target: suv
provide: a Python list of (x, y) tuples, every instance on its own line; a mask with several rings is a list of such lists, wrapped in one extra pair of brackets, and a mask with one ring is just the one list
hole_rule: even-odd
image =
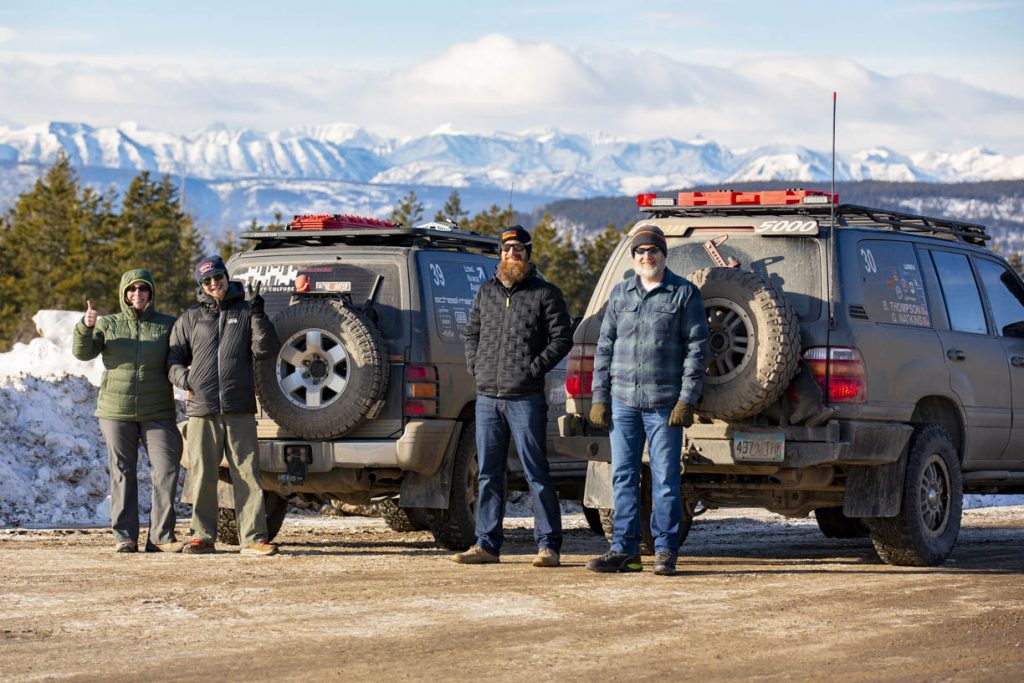
[[(273, 321), (282, 347), (276, 357), (257, 364), (259, 458), (271, 536), (282, 526), (288, 496), (361, 504), (376, 499), (387, 501), (386, 519), (401, 530), (430, 529), (440, 546), (463, 550), (475, 541), (477, 469), (474, 423), (475, 382), (466, 369), (462, 335), (476, 291), (496, 270), (497, 239), (459, 230), (454, 224), (434, 223), (408, 228), (375, 219), (336, 215), (296, 216), (287, 230), (245, 233), (241, 237), (256, 241), (253, 249), (234, 255), (228, 264), (232, 280), (261, 287), (267, 314)], [(587, 461), (552, 454), (549, 461), (562, 497), (581, 499)], [(557, 418), (564, 413), (564, 362), (548, 375), (549, 441), (557, 435)], [(222, 468), (220, 538), (232, 539), (234, 514), (227, 470)], [(526, 489), (519, 460), (510, 457), (510, 489)]]
[[(668, 267), (700, 286), (709, 324), (708, 364), (697, 421), (685, 431), (683, 451), (684, 537), (694, 514), (715, 507), (759, 506), (790, 517), (814, 513), (821, 530), (829, 537), (870, 536), (881, 559), (895, 565), (937, 565), (949, 557), (959, 532), (963, 493), (1024, 492), (1024, 282), (1002, 257), (983, 246), (988, 237), (983, 226), (840, 203), (835, 195), (807, 190), (756, 192), (684, 192), (674, 196), (638, 195), (638, 205), (645, 216), (633, 229), (658, 225), (668, 240)], [(628, 236), (610, 258), (575, 336), (567, 372), (567, 413), (560, 421), (559, 452), (590, 459), (584, 504), (606, 510), (612, 507), (608, 437), (588, 423), (593, 362), (604, 307), (614, 283), (633, 275)]]

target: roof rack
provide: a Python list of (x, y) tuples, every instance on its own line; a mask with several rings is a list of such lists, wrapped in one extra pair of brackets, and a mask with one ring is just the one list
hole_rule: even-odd
[(498, 238), (462, 230), (440, 229), (436, 227), (390, 227), (384, 228), (297, 230), (254, 231), (242, 233), (239, 238), (258, 241), (254, 250), (277, 248), (282, 246), (311, 247), (340, 244), (356, 246), (422, 246), (463, 250), (472, 249), (493, 253), (498, 252)]
[[(881, 227), (899, 231), (925, 233), (938, 237), (983, 246), (991, 238), (984, 225), (875, 208), (852, 204), (835, 204), (834, 208), (837, 227)], [(794, 215), (829, 216), (831, 207), (827, 204), (792, 204), (788, 205), (674, 206), (641, 206), (639, 211), (657, 218), (711, 216), (758, 216), (782, 214)]]

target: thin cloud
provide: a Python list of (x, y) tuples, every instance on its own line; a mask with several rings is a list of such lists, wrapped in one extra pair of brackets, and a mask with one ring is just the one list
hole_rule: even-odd
[(0, 26), (0, 43), (8, 42), (12, 40), (15, 36), (15, 31), (8, 27)]

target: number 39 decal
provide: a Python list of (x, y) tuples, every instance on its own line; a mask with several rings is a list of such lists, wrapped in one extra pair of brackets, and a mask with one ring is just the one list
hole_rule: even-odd
[(816, 220), (784, 219), (766, 220), (755, 227), (755, 233), (765, 235), (817, 235), (819, 228)]

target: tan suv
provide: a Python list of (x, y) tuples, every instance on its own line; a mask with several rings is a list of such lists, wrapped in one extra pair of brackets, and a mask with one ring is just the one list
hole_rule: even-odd
[[(835, 537), (870, 536), (881, 559), (892, 564), (935, 565), (949, 557), (959, 532), (963, 492), (1024, 492), (1024, 282), (1002, 257), (983, 246), (988, 238), (983, 226), (847, 204), (824, 192), (794, 191), (681, 193), (671, 196), (639, 195), (642, 218), (633, 229), (656, 224), (668, 237), (668, 267), (700, 285), (709, 322), (709, 357), (698, 421), (685, 432), (683, 451), (684, 535), (693, 515), (706, 508), (757, 505), (790, 517), (814, 514), (823, 533)], [(557, 446), (561, 453), (590, 459), (585, 504), (602, 509), (612, 508), (608, 437), (587, 423), (594, 352), (606, 300), (614, 284), (632, 273), (627, 237), (609, 260), (575, 336), (566, 381), (568, 397)]]

